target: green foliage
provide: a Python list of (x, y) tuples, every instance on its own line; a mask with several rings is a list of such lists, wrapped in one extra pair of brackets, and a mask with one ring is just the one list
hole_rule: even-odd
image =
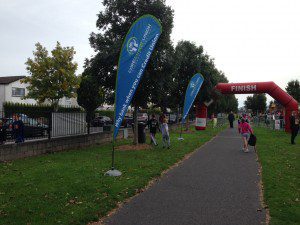
[[(173, 76), (172, 87), (171, 85), (172, 91), (169, 101), (169, 105), (174, 109), (178, 107), (183, 107), (186, 89), (190, 80), (195, 73), (199, 72), (203, 75), (205, 80), (202, 89), (205, 85), (205, 83), (209, 82), (206, 75), (204, 75), (200, 69), (201, 65), (201, 58), (204, 58), (203, 50), (202, 46), (197, 47), (194, 43), (187, 41), (180, 41), (177, 45), (175, 49), (175, 62), (176, 71)], [(202, 90), (201, 91), (200, 90), (202, 96)]]
[[(47, 118), (51, 116), (51, 113), (55, 111), (54, 107), (50, 105), (35, 105), (31, 104), (17, 103), (6, 102), (3, 104), (4, 112), (6, 117), (11, 117), (11, 115), (15, 113), (24, 114), (32, 118), (44, 117), (48, 117)], [(80, 108), (76, 107), (63, 107), (59, 106), (58, 108), (58, 112), (80, 112), (81, 110)]]
[(289, 82), (288, 83), (286, 89), (287, 93), (291, 95), (294, 99), (300, 103), (300, 85), (299, 80), (295, 79), (297, 80), (292, 80)]
[(22, 82), (29, 84), (28, 91), (28, 94), (24, 97), (28, 98), (32, 98), (38, 101), (38, 103), (43, 103), (47, 100), (51, 102), (51, 104), (57, 107), (59, 99), (66, 97), (70, 98), (75, 96), (74, 90), (76, 90), (77, 86), (77, 78), (75, 74), (77, 67), (77, 63), (74, 63), (73, 60), (75, 52), (73, 47), (62, 47), (58, 41), (56, 46), (51, 52), (52, 57), (48, 55), (48, 51), (39, 43), (36, 44), (36, 51), (33, 51), (34, 59), (28, 58), (27, 62), (25, 63), (27, 67), (26, 68), (28, 72), (31, 76), (26, 77)]
[[(174, 49), (170, 39), (170, 35), (173, 27), (173, 10), (166, 4), (165, 0), (149, 0), (145, 1), (141, 0), (126, 1), (122, 0), (112, 0), (103, 2), (105, 10), (99, 13), (97, 24), (100, 33), (92, 33), (90, 37), (91, 46), (98, 52), (92, 59), (86, 61), (85, 72), (97, 78), (99, 85), (103, 88), (105, 95), (105, 102), (111, 104), (114, 102), (114, 93), (118, 60), (122, 44), (129, 29), (133, 22), (144, 14), (151, 14), (158, 18), (161, 23), (163, 28), (163, 32), (151, 57), (134, 97), (132, 102), (133, 106), (138, 106), (147, 107), (147, 103), (152, 103), (156, 107), (160, 107), (162, 111), (166, 111), (166, 108), (176, 109), (183, 106), (184, 97), (186, 88), (190, 79), (196, 72), (200, 72), (204, 76), (205, 80), (196, 102), (203, 102), (211, 99), (212, 89), (219, 82), (228, 82), (224, 74), (215, 67), (214, 60), (208, 55), (203, 53), (203, 47), (187, 41), (180, 41)], [(215, 103), (211, 106), (212, 110), (221, 111), (229, 110), (237, 111), (237, 99), (233, 96), (221, 96), (221, 103)], [(224, 106), (227, 102), (230, 106)]]
[(95, 109), (99, 107), (104, 101), (104, 94), (102, 90), (99, 86), (97, 80), (95, 80), (95, 77), (87, 75), (82, 77), (81, 81), (80, 86), (77, 91), (77, 100), (78, 104), (86, 110), (87, 114), (87, 121), (89, 122)]
[(254, 128), (255, 133), (258, 138), (257, 146), (259, 158), (259, 160), (262, 166), (262, 177), (264, 189), (264, 199), (270, 211), (271, 220), (269, 225), (293, 225), (300, 224), (300, 207), (299, 203), (300, 195), (299, 191), (300, 189), (300, 178), (299, 174), (300, 168), (299, 158), (300, 154), (300, 150), (299, 146), (290, 144), (290, 134), (279, 131), (273, 131), (263, 128)]
[[(174, 73), (173, 80), (172, 93), (170, 97), (170, 106), (174, 109), (178, 107), (183, 107), (186, 89), (191, 78), (195, 73), (199, 72), (204, 76), (204, 81), (200, 91), (194, 103), (197, 104), (207, 101), (215, 97), (212, 94), (213, 87), (218, 83), (223, 82), (227, 83), (228, 81), (223, 72), (218, 70), (215, 65), (213, 60), (208, 54), (204, 54), (203, 46), (196, 46), (196, 44), (188, 41), (180, 41), (177, 45), (175, 49), (175, 60), (176, 72)], [(222, 112), (237, 111), (238, 102), (234, 95), (225, 96), (221, 95), (215, 98), (215, 102), (208, 109), (213, 112)]]
[(263, 113), (266, 111), (267, 103), (266, 104), (267, 99), (265, 94), (255, 94), (252, 96), (248, 96), (245, 102), (244, 103), (246, 109), (251, 109), (252, 111), (252, 112), (256, 113), (257, 111)]
[[(208, 129), (199, 133), (183, 134), (184, 138), (189, 141), (183, 142), (177, 141), (178, 133), (171, 133), (172, 151), (166, 151), (160, 146), (154, 150), (132, 151), (116, 151), (116, 165), (123, 173), (121, 177), (108, 177), (104, 175), (111, 163), (111, 144), (84, 149), (64, 152), (19, 160), (9, 163), (0, 163), (0, 218), (1, 224), (19, 225), (24, 224), (38, 225), (45, 224), (87, 224), (92, 221), (97, 221), (117, 206), (121, 202), (133, 196), (146, 186), (150, 181), (160, 176), (162, 172), (208, 141), (218, 133), (221, 129)], [(122, 141), (117, 144), (129, 144), (129, 141)], [(161, 135), (158, 135), (158, 140), (161, 140)]]
[(114, 111), (110, 110), (98, 110), (94, 112), (100, 115), (98, 116), (106, 116), (112, 118), (110, 119), (114, 119)]
[[(146, 14), (151, 14), (157, 18), (161, 23), (163, 28), (163, 32), (153, 52), (135, 95), (132, 101), (134, 105), (146, 107), (149, 102), (156, 104), (166, 101), (164, 97), (166, 91), (164, 89), (168, 82), (172, 73), (173, 67), (172, 55), (173, 49), (170, 36), (173, 25), (173, 10), (168, 6), (166, 6), (165, 0), (134, 0), (130, 1), (118, 0), (103, 1), (105, 10), (99, 13), (97, 24), (100, 33), (92, 33), (90, 39), (91, 45), (98, 53), (91, 59), (86, 62), (86, 73), (90, 74), (96, 77), (103, 88), (105, 95), (105, 102), (112, 104), (114, 101), (114, 93), (117, 70), (118, 60), (122, 44), (130, 27), (136, 19)], [(159, 95), (159, 93), (164, 93), (164, 95)]]
[(237, 98), (233, 95), (221, 95), (210, 107), (209, 105), (208, 112), (210, 116), (213, 113), (218, 113), (223, 112), (228, 113), (232, 111), (235, 112), (237, 112), (238, 107), (238, 103)]

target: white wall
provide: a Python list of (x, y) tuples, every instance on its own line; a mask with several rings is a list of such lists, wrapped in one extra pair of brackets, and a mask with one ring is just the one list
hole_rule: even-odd
[[(3, 109), (3, 105), (2, 104), (5, 100), (5, 85), (0, 84), (0, 111), (4, 110)], [(0, 114), (1, 116), (1, 111)]]
[(5, 100), (6, 102), (21, 103), (32, 104), (36, 104), (37, 102), (33, 99), (22, 99), (22, 97), (13, 97), (12, 94), (12, 89), (13, 87), (18, 88), (25, 88), (25, 96), (28, 92), (27, 88), (29, 84), (21, 83), (19, 79), (18, 81), (13, 82), (7, 85), (5, 85)]
[[(22, 103), (29, 104), (35, 104), (38, 102), (33, 99), (22, 99), (22, 97), (13, 97), (12, 94), (12, 89), (13, 87), (18, 88), (25, 88), (25, 95), (29, 93), (28, 92), (27, 88), (29, 85), (30, 84), (21, 83), (19, 79), (18, 81), (16, 81), (6, 85), (0, 85), (0, 111), (2, 110), (2, 106), (4, 102)], [(70, 98), (72, 99), (66, 98), (65, 97), (61, 99), (60, 98), (59, 105), (64, 106), (78, 106), (76, 98)]]

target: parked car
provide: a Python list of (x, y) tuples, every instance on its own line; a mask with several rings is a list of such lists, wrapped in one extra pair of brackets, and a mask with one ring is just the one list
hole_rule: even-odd
[(109, 125), (113, 124), (112, 120), (110, 120), (112, 119), (106, 116), (98, 116), (100, 117), (96, 117), (92, 122), (92, 126), (100, 126)]
[(138, 119), (137, 117), (138, 121), (138, 122), (142, 122), (147, 123), (148, 119), (148, 114), (146, 113), (138, 113)]
[[(23, 120), (24, 126), (24, 138), (28, 138), (41, 137), (45, 136), (48, 129), (48, 126), (43, 124), (38, 123), (36, 119), (25, 117), (27, 118), (22, 117), (24, 118), (21, 117), (22, 122)], [(7, 128), (7, 139), (14, 139), (12, 129), (13, 119), (11, 118), (5, 118), (4, 120)]]

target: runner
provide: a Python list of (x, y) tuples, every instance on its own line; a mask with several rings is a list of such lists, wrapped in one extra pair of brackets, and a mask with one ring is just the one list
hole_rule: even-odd
[(253, 131), (251, 127), (246, 121), (243, 117), (241, 120), (241, 123), (239, 125), (239, 129), (238, 127), (239, 132), (242, 136), (243, 142), (243, 150), (245, 153), (249, 152), (248, 147), (248, 141), (251, 133), (252, 135), (253, 133)]

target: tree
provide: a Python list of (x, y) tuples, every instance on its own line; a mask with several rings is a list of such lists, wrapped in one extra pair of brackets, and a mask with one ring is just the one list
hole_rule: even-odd
[(176, 71), (174, 74), (171, 87), (172, 89), (172, 93), (171, 97), (169, 101), (171, 108), (183, 107), (186, 89), (191, 79), (194, 75), (200, 71), (201, 59), (203, 56), (203, 50), (202, 46), (197, 47), (194, 43), (187, 41), (179, 41), (175, 49), (175, 62)]
[(292, 80), (288, 82), (286, 89), (287, 93), (291, 95), (296, 101), (300, 102), (300, 87), (299, 80), (295, 79), (297, 80)]
[(251, 109), (253, 113), (260, 112), (265, 112), (267, 107), (267, 102), (266, 104), (267, 99), (265, 94), (255, 94), (252, 96), (248, 96), (245, 102), (244, 103), (246, 109)]
[(88, 127), (88, 131), (89, 133), (89, 128), (91, 120), (91, 119), (96, 108), (98, 108), (104, 101), (104, 94), (102, 90), (99, 86), (97, 80), (95, 80), (95, 77), (88, 75), (82, 77), (79, 88), (77, 90), (77, 100), (78, 104), (86, 110), (87, 116), (86, 115)]
[[(135, 109), (135, 128), (134, 143), (137, 143), (137, 110), (139, 106), (147, 107), (147, 103), (151, 102), (155, 104), (159, 104), (166, 101), (164, 96), (169, 94), (162, 91), (167, 86), (171, 76), (173, 67), (172, 55), (173, 51), (173, 47), (170, 38), (171, 31), (173, 26), (173, 10), (168, 6), (166, 6), (165, 0), (104, 0), (103, 3), (105, 10), (99, 13), (97, 24), (100, 33), (92, 33), (90, 37), (90, 43), (97, 53), (92, 59), (88, 60), (85, 65), (87, 73), (91, 74), (97, 78), (105, 94), (105, 102), (112, 104), (114, 100), (114, 93), (118, 60), (122, 44), (130, 27), (136, 19), (146, 14), (151, 14), (157, 18), (161, 23), (163, 28), (163, 32), (160, 37), (153, 52), (138, 88), (132, 102)], [(158, 95), (163, 92), (165, 95)]]
[[(170, 101), (172, 108), (183, 107), (186, 88), (191, 78), (195, 73), (199, 72), (203, 75), (204, 81), (200, 93), (196, 99), (194, 103), (199, 104), (208, 101), (213, 98), (212, 93), (213, 88), (217, 83), (222, 82), (228, 82), (228, 81), (224, 73), (218, 70), (215, 65), (213, 59), (211, 59), (209, 55), (203, 53), (204, 51), (202, 46), (196, 46), (196, 44), (189, 41), (179, 41), (175, 49), (175, 61), (176, 71), (174, 74), (172, 89), (172, 93)], [(230, 111), (237, 111), (238, 102), (236, 98), (232, 95), (227, 96), (219, 95), (213, 104), (209, 107), (209, 111), (219, 112)]]
[(57, 110), (59, 99), (66, 97), (70, 98), (74, 97), (76, 88), (78, 84), (78, 80), (75, 74), (77, 67), (77, 63), (73, 62), (75, 52), (73, 47), (62, 47), (58, 41), (56, 46), (51, 52), (51, 56), (48, 55), (48, 51), (39, 43), (36, 44), (36, 51), (33, 51), (34, 59), (28, 58), (25, 64), (27, 65), (26, 69), (31, 76), (24, 78), (23, 83), (29, 83), (28, 94), (24, 97), (36, 99), (38, 103), (44, 103), (46, 100), (50, 101), (52, 106)]

